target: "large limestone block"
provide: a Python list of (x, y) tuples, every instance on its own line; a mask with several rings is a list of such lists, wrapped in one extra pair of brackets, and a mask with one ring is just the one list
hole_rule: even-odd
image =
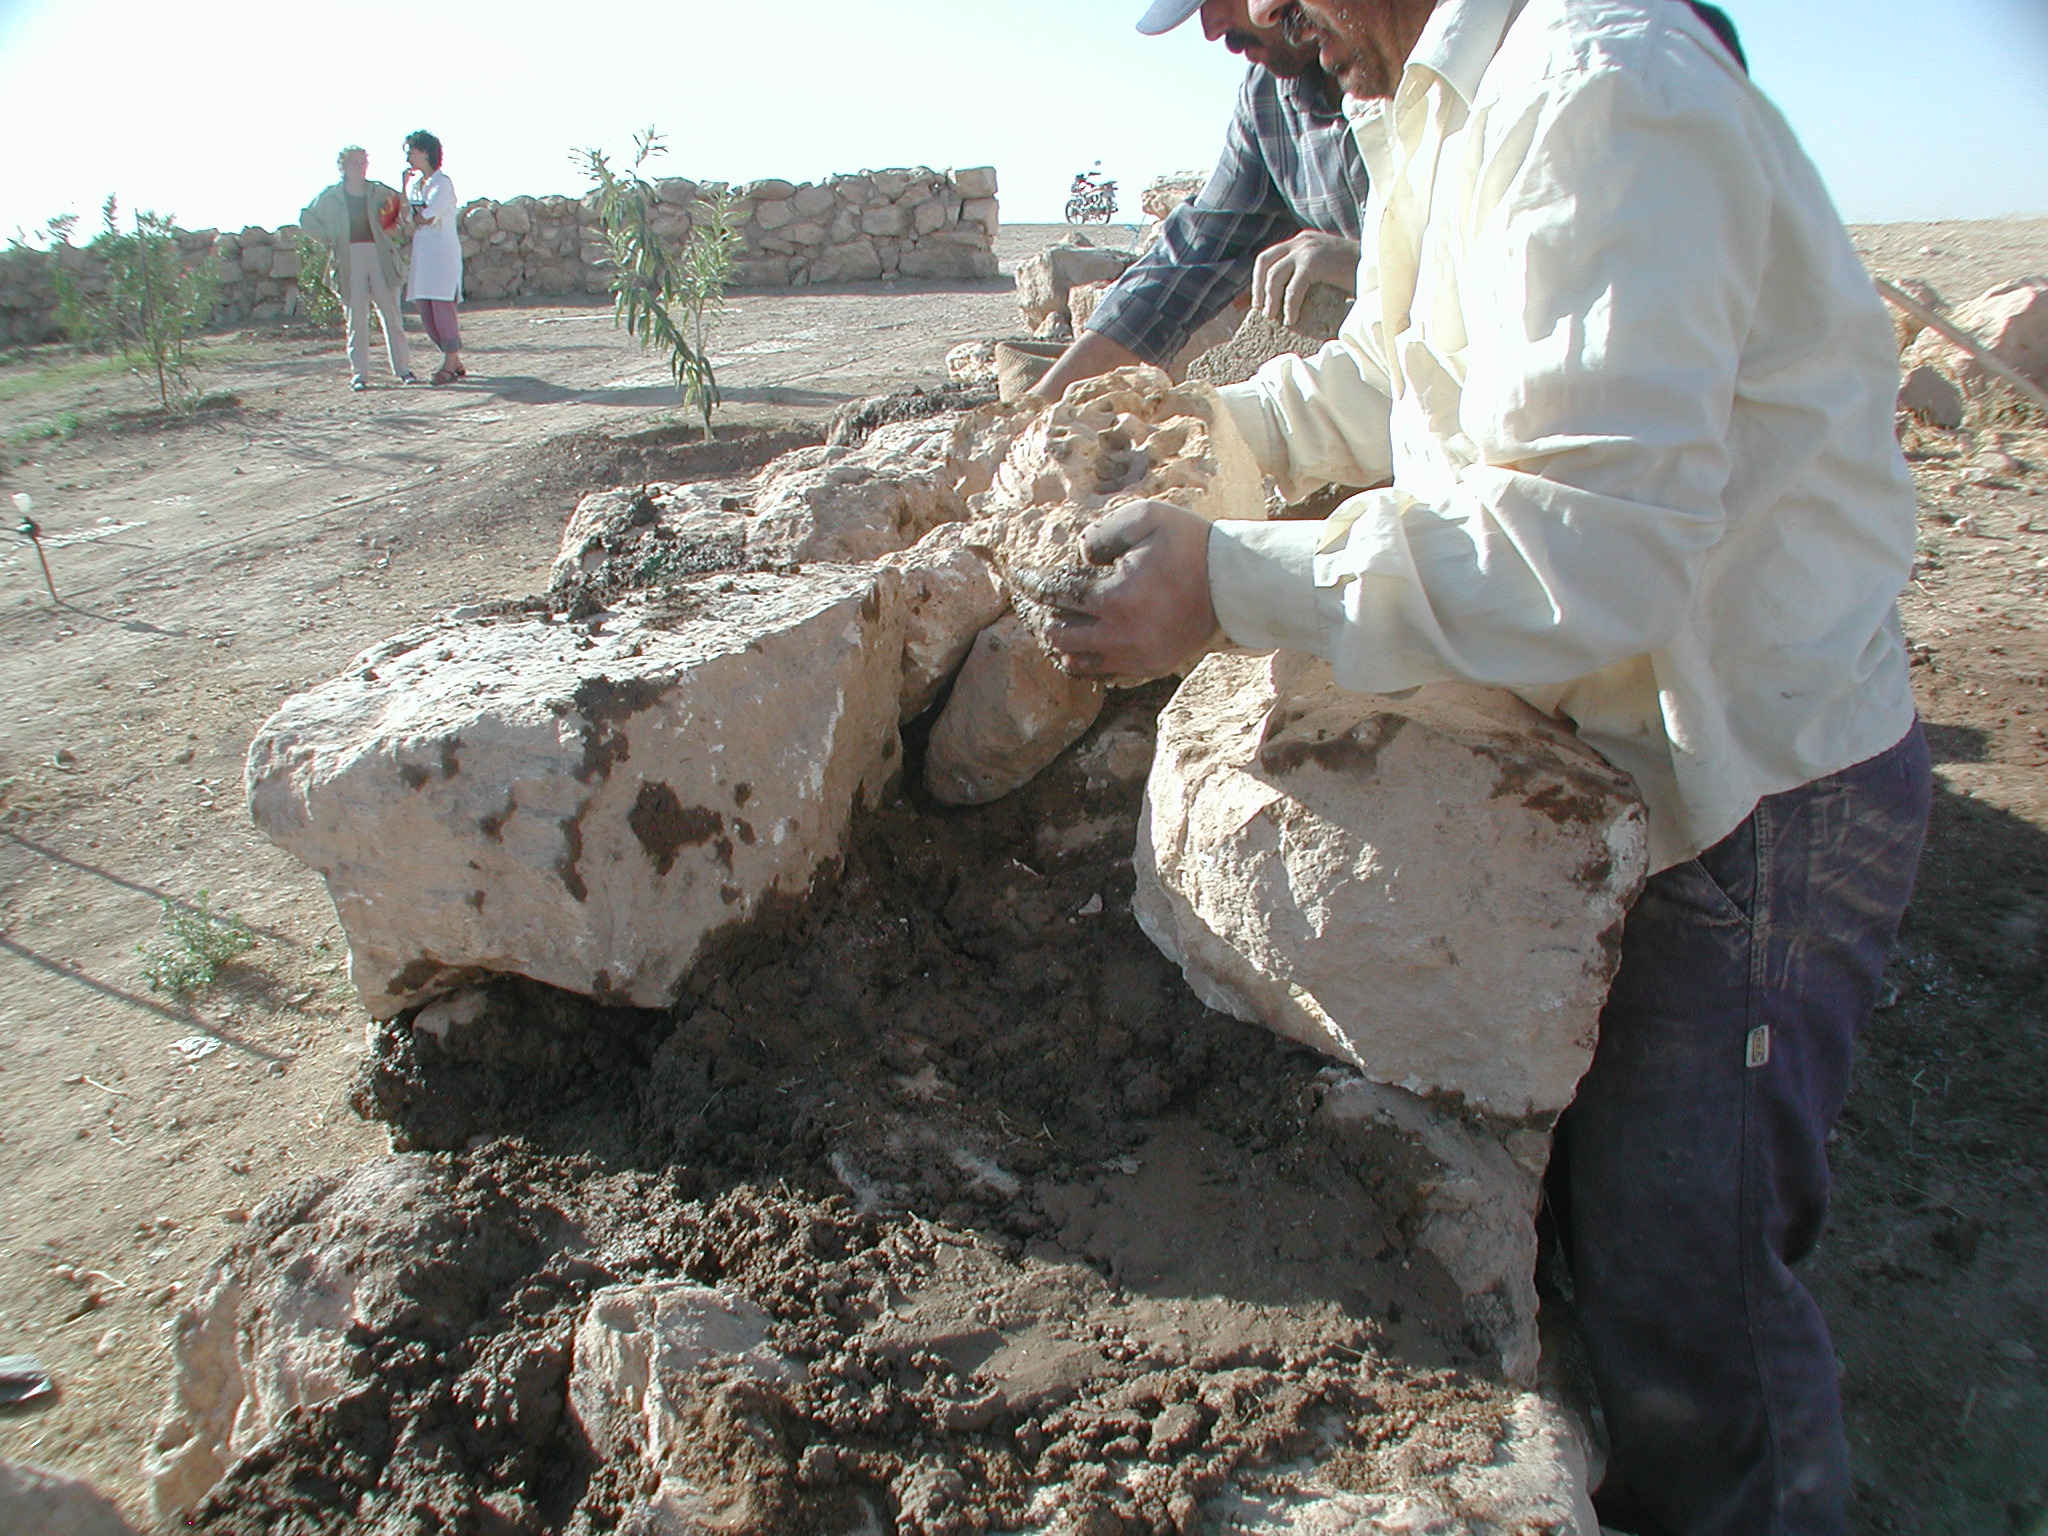
[(1618, 958), (1620, 929), (1647, 869), (1644, 813), (1629, 781), (1565, 731), (1508, 693), (1465, 685), (1432, 685), (1400, 700), (1337, 688), (1325, 664), (1284, 651), (1273, 656), (1211, 655), (1195, 668), (1160, 718), (1159, 742), (1141, 821), (1134, 914), (1208, 1005), (1269, 1027), (1417, 1094), (1451, 1094), (1492, 1115), (1518, 1119), (1560, 1112), (1592, 1057), (1599, 1013)]
[(964, 524), (948, 523), (934, 529), (910, 549), (883, 556), (878, 563), (900, 572), (905, 615), (899, 717), (906, 722), (929, 708), (946, 681), (960, 669), (980, 633), (1002, 617), (1008, 606), (1008, 598), (988, 562), (967, 544)]
[(250, 812), (266, 834), (324, 876), (351, 948), (352, 975), (369, 1013), (382, 1019), (481, 973), (511, 972), (617, 1003), (663, 1007), (711, 935), (750, 916), (772, 897), (801, 895), (821, 866), (839, 856), (856, 799), (876, 792), (895, 767), (903, 617), (896, 571), (819, 565), (788, 577), (758, 572), (693, 578), (584, 626), (524, 619), (427, 625), (362, 654), (341, 677), (287, 702), (258, 732), (247, 765)]
[[(2028, 277), (1999, 285), (1952, 313), (1953, 322), (1979, 339), (1998, 360), (2038, 385), (2048, 389), (2048, 277)], [(1953, 382), (1967, 399), (1974, 399), (1990, 390), (2005, 388), (1977, 359), (1931, 328), (1923, 329), (1905, 354), (1904, 367), (1909, 374), (1921, 367), (1931, 368)]]
[(997, 172), (993, 167), (982, 166), (955, 170), (952, 174), (952, 183), (963, 199), (993, 198), (999, 190)]
[(996, 465), (1021, 422), (1009, 413), (993, 407), (882, 426), (857, 448), (801, 449), (773, 461), (759, 476), (748, 537), (749, 555), (764, 562), (869, 560), (910, 546), (939, 524), (967, 516), (969, 498), (990, 485)]
[(1105, 689), (1097, 682), (1069, 676), (1057, 667), (1021, 619), (1010, 614), (978, 635), (929, 738), (924, 777), (927, 788), (942, 805), (974, 805), (993, 801), (1026, 783), (1084, 733), (1100, 713)]

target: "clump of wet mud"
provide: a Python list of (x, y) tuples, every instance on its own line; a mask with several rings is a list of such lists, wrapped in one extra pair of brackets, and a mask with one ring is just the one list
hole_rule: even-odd
[[(1322, 1057), (1202, 1008), (1134, 924), (1130, 854), (1161, 689), (1131, 695), (1040, 780), (991, 807), (942, 811), (901, 797), (864, 816), (840, 875), (807, 904), (754, 924), (698, 969), (673, 1010), (623, 1011), (506, 978), (473, 1022), (379, 1025), (355, 1102), (443, 1179), (441, 1238), (387, 1280), (403, 1300), (349, 1340), (354, 1387), (326, 1407), (300, 1411), (216, 1488), (191, 1523), (214, 1532), (641, 1532), (671, 1531), (657, 1499), (663, 1473), (689, 1478), (729, 1532), (1187, 1532), (1224, 1487), (1280, 1486), (1303, 1457), (1323, 1461), (1322, 1483), (1370, 1491), (1435, 1487), (1492, 1456), (1508, 1401), (1446, 1275), (1412, 1243), (1407, 1187), (1314, 1119), (1332, 1069)], [(581, 1425), (565, 1406), (576, 1322), (600, 1287), (664, 1279), (711, 1285), (762, 1308), (792, 1379), (728, 1381), (701, 1397), (685, 1461), (656, 1466), (629, 1426)], [(240, 1247), (254, 1264), (308, 1196), (284, 1191), (258, 1211)]]

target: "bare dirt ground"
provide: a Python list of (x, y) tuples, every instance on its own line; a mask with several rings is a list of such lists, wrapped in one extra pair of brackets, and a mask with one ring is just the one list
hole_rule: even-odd
[[(471, 311), (467, 387), (350, 393), (335, 340), (253, 332), (214, 348), (202, 385), (235, 401), (166, 423), (130, 379), (59, 372), (42, 356), (0, 367), (1, 492), (32, 492), (64, 606), (52, 608), (24, 543), (0, 550), (0, 1188), (0, 1353), (37, 1353), (61, 1382), (56, 1400), (0, 1417), (0, 1453), (87, 1475), (140, 1512), (137, 1466), (166, 1387), (163, 1326), (198, 1269), (238, 1233), (259, 1197), (295, 1175), (354, 1164), (387, 1144), (347, 1103), (367, 1049), (330, 910), (316, 879), (255, 836), (240, 803), (247, 740), (277, 701), (404, 625), (466, 602), (537, 591), (574, 496), (619, 481), (728, 470), (818, 431), (844, 398), (938, 379), (947, 346), (1013, 329), (1015, 307), (1000, 283), (737, 295), (716, 344), (730, 403), (710, 452), (672, 414), (663, 374), (591, 305)], [(2048, 1529), (2048, 1138), (2036, 1086), (2048, 1072), (2048, 758), (2043, 597), (2048, 588), (2048, 435), (2016, 417), (2011, 432), (1914, 436), (1924, 506), (1921, 566), (1904, 604), (1942, 789), (1922, 887), (1838, 1142), (1836, 1219), (1811, 1270), (1837, 1331), (1856, 1458), (1858, 1531), (2033, 1532)], [(1858, 230), (1874, 270), (1929, 279), (1954, 303), (2001, 279), (2048, 270), (2048, 221)], [(150, 992), (137, 949), (155, 939), (162, 903), (199, 900), (247, 919), (259, 946), (190, 1008)], [(1006, 230), (1007, 260), (1043, 244), (1046, 230)]]

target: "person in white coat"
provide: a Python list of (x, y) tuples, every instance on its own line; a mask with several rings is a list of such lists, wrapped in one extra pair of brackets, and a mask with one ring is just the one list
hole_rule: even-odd
[(433, 385), (454, 383), (468, 375), (462, 361), (457, 305), (461, 295), (462, 257), (457, 219), (460, 206), (451, 180), (442, 169), (442, 141), (422, 129), (407, 136), (403, 142), (410, 170), (405, 174), (406, 194), (415, 228), (407, 296), (414, 304), (430, 340), (444, 353), (444, 365), (430, 377)]

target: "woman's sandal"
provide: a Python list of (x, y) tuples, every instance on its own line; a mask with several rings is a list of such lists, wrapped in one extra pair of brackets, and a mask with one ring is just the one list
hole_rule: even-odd
[(455, 382), (462, 376), (460, 372), (442, 368), (432, 374), (429, 383), (434, 386), (446, 385)]

